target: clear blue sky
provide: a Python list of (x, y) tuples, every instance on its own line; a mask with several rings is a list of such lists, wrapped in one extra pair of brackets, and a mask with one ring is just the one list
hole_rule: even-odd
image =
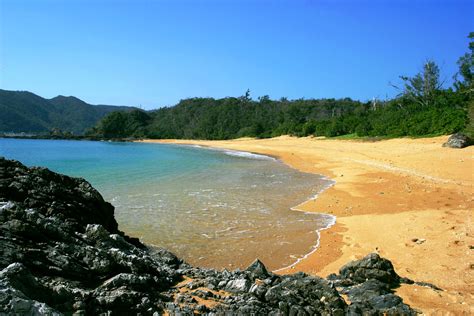
[(268, 94), (272, 98), (313, 98), (348, 97), (364, 100), (396, 95), (388, 83), (397, 81), (399, 75), (414, 75), (426, 59), (434, 59), (441, 67), (443, 76), (451, 83), (451, 77), (457, 70), (456, 61), (467, 49), (469, 32), (474, 30), (474, 0), (423, 1), (409, 0), (390, 1), (378, 0), (286, 0), (220, 0), (169, 1), (149, 0), (0, 0), (0, 88), (12, 90), (27, 90), (48, 98), (58, 95), (74, 95), (92, 104), (107, 104), (140, 105), (147, 109), (174, 104), (182, 98), (240, 96), (249, 88), (253, 98)]

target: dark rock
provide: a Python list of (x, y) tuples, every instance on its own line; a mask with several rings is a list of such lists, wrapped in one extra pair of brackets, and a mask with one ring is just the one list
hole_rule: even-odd
[(253, 284), (250, 289), (249, 292), (256, 296), (258, 298), (263, 299), (267, 291), (267, 287), (263, 284)]
[(229, 281), (227, 284), (225, 289), (230, 292), (240, 293), (248, 292), (249, 288), (250, 290), (251, 283), (248, 279), (244, 278), (240, 278), (238, 279)]
[(376, 253), (372, 253), (360, 260), (353, 261), (343, 266), (339, 271), (341, 279), (346, 279), (351, 281), (355, 284), (364, 282), (367, 280), (374, 279), (389, 284), (398, 284), (400, 279), (399, 275), (394, 270), (392, 263), (389, 260), (382, 258)]
[(258, 259), (257, 259), (245, 270), (251, 273), (252, 278), (256, 278), (263, 279), (267, 278), (270, 275), (267, 270), (264, 264)]
[(398, 315), (405, 315), (415, 314), (409, 307), (402, 302), (401, 298), (395, 295), (393, 295), (389, 284), (376, 280), (372, 279), (360, 284), (359, 284), (343, 289), (341, 292), (347, 295), (353, 306), (354, 312), (359, 309), (366, 310), (372, 310), (375, 315), (382, 311), (389, 315), (391, 314)]
[[(332, 314), (339, 310), (343, 312), (346, 308), (346, 304), (337, 291), (331, 286), (329, 282), (321, 278), (307, 275), (303, 273), (298, 273), (293, 275), (289, 275), (282, 278), (281, 282), (268, 289), (265, 295), (265, 300), (270, 306), (274, 306), (280, 309), (286, 306), (292, 306), (296, 305), (303, 306), (309, 306), (321, 313), (327, 313)], [(303, 309), (301, 313), (305, 311)], [(289, 312), (291, 313), (291, 308)]]
[[(99, 193), (84, 180), (63, 176), (41, 168), (27, 168), (17, 162), (0, 159), (0, 220), (0, 264), (2, 283), (7, 292), (17, 293), (1, 304), (5, 313), (16, 313), (21, 306), (22, 311), (42, 309), (45, 314), (48, 308), (55, 312), (70, 313), (81, 310), (94, 314), (126, 307), (132, 312), (142, 312), (151, 309), (159, 312), (162, 300), (161, 291), (166, 290), (180, 278), (174, 269), (179, 262), (177, 258), (163, 252), (160, 260), (153, 258), (148, 250), (137, 239), (129, 238), (119, 231), (113, 215), (113, 207), (102, 199)], [(153, 307), (149, 303), (153, 299)]]
[(410, 284), (410, 285), (415, 283), (416, 282), (410, 279), (405, 277), (401, 277), (400, 279), (400, 283), (409, 284)]
[(390, 287), (388, 284), (381, 282), (377, 280), (372, 279), (360, 284), (355, 285), (344, 289), (341, 292), (348, 295), (349, 300), (352, 302), (361, 302), (367, 301), (372, 298), (378, 296), (391, 293)]
[(55, 292), (41, 285), (37, 279), (30, 272), (25, 266), (20, 263), (13, 263), (0, 271), (0, 315), (7, 315), (11, 314), (20, 315), (61, 315), (58, 311), (44, 303), (48, 296), (52, 296), (56, 302), (63, 300), (60, 294), (56, 295)]
[(197, 290), (192, 293), (192, 294), (201, 298), (206, 299), (212, 298), (216, 296), (212, 293), (212, 292), (204, 290)]
[(329, 278), (339, 286), (342, 286), (341, 292), (347, 295), (351, 303), (347, 311), (347, 315), (378, 315), (382, 314), (387, 315), (414, 315), (417, 313), (407, 305), (403, 303), (402, 299), (392, 293), (392, 289), (399, 286), (401, 282), (409, 284), (414, 282), (406, 278), (401, 278), (394, 270), (393, 266), (389, 260), (380, 257), (378, 254), (372, 253), (360, 260), (350, 262), (340, 269), (340, 275), (331, 275)]
[(422, 286), (427, 287), (437, 291), (442, 291), (444, 290), (435, 285), (431, 283), (421, 281), (417, 282), (415, 282), (411, 281), (414, 282), (410, 284), (414, 284), (413, 283), (420, 286)]
[(448, 138), (447, 142), (443, 144), (443, 147), (456, 148), (463, 148), (469, 146), (473, 144), (473, 142), (470, 138), (465, 135), (461, 133), (455, 133)]
[(414, 315), (418, 314), (407, 305), (403, 303), (401, 298), (393, 294), (387, 294), (385, 295), (377, 296), (370, 299), (369, 303), (374, 310), (378, 311), (379, 314), (392, 315)]
[(380, 309), (388, 309), (398, 305), (398, 304), (402, 303), (402, 301), (400, 297), (390, 294), (385, 295), (375, 296), (369, 300), (369, 301), (373, 307)]

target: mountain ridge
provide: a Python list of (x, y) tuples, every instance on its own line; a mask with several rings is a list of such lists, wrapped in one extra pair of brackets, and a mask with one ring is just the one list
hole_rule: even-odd
[(74, 96), (69, 96), (59, 95), (50, 99), (45, 98), (28, 91), (16, 91), (0, 89), (0, 124), (0, 132), (9, 133), (30, 133), (41, 134), (48, 133), (54, 129), (59, 129), (65, 132), (70, 132), (77, 135), (82, 135), (88, 129), (92, 127), (107, 114), (114, 111), (130, 111), (136, 109), (135, 107), (125, 106), (103, 105), (92, 105)]

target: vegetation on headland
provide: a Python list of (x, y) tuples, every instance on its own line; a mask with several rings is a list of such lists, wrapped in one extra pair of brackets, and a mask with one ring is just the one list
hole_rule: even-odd
[[(307, 99), (290, 100), (283, 98), (279, 100), (271, 100), (268, 95), (260, 97), (256, 100), (251, 99), (249, 90), (242, 97), (229, 97), (220, 99), (208, 98), (193, 98), (182, 100), (176, 105), (148, 112), (137, 110), (129, 112), (113, 112), (106, 116), (95, 127), (88, 131), (87, 135), (106, 138), (122, 138), (126, 137), (145, 138), (214, 139), (230, 139), (242, 137), (252, 137), (265, 138), (283, 135), (306, 136), (311, 135), (333, 137), (346, 135), (352, 137), (389, 137), (435, 135), (449, 134), (460, 131), (464, 131), (472, 136), (474, 131), (472, 123), (474, 119), (473, 115), (474, 41), (469, 44), (470, 51), (458, 60), (459, 71), (455, 76), (453, 87), (444, 88), (439, 69), (435, 62), (428, 60), (421, 71), (413, 77), (401, 76), (401, 85), (395, 87), (401, 93), (391, 100), (374, 100), (366, 102), (355, 101), (349, 98), (341, 99)], [(474, 32), (469, 35), (470, 40), (474, 40)]]

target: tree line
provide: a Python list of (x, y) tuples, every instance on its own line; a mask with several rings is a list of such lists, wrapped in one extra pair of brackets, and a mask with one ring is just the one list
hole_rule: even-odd
[(283, 135), (306, 136), (310, 135), (331, 137), (346, 135), (356, 136), (389, 137), (438, 135), (464, 131), (471, 136), (473, 132), (474, 54), (474, 32), (470, 32), (469, 51), (458, 60), (459, 71), (455, 76), (453, 87), (444, 88), (436, 62), (429, 60), (425, 62), (421, 71), (413, 77), (401, 76), (401, 85), (393, 85), (401, 93), (392, 99), (361, 102), (349, 98), (339, 99), (305, 99), (289, 100), (285, 98), (273, 100), (268, 96), (263, 96), (254, 101), (250, 96), (250, 91), (239, 97), (228, 97), (220, 99), (208, 98), (193, 98), (182, 100), (175, 106), (162, 108), (148, 112), (137, 110), (129, 112), (113, 112), (106, 116), (93, 128), (86, 132), (88, 136), (107, 138), (159, 138), (204, 139), (230, 139), (242, 137), (252, 137), (265, 138)]

